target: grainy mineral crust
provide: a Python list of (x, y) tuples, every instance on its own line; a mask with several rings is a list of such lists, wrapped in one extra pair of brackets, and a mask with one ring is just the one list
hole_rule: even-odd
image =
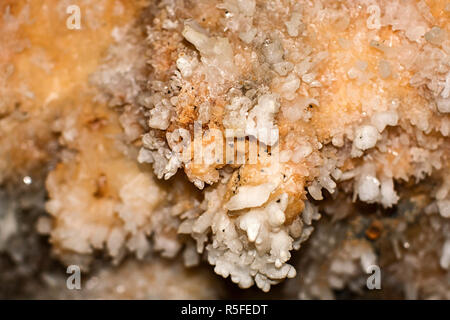
[[(445, 0), (245, 0), (82, 1), (83, 27), (76, 31), (65, 28), (67, 1), (46, 0), (38, 2), (4, 0), (0, 5), (0, 155), (0, 271), (29, 284), (22, 290), (0, 289), (0, 296), (30, 296), (36, 285), (45, 288), (41, 297), (90, 298), (219, 298), (228, 296), (222, 282), (201, 270), (210, 264), (215, 273), (245, 289), (255, 285), (269, 297), (311, 299), (376, 297), (450, 299), (450, 12)], [(74, 295), (65, 291), (61, 267), (76, 264), (93, 279), (89, 290)], [(383, 269), (383, 291), (369, 290), (365, 282), (373, 265)], [(24, 259), (49, 261), (23, 266)], [(39, 239), (39, 245), (26, 248), (31, 239)], [(281, 282), (279, 291), (270, 289)], [(46, 281), (31, 280), (35, 275)], [(120, 279), (129, 278), (125, 287)]]

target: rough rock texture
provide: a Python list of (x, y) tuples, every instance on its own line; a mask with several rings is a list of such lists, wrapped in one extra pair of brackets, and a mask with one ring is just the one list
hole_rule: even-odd
[[(172, 271), (166, 271), (156, 253), (173, 260), (173, 273), (180, 277), (181, 296), (162, 290), (158, 296), (142, 288), (135, 297), (203, 297), (215, 291), (222, 298), (221, 286), (208, 276), (196, 275), (207, 284), (203, 292), (189, 290), (196, 282), (184, 281), (180, 258), (187, 268), (208, 262), (216, 273), (247, 289), (254, 285), (266, 292), (286, 278), (294, 278), (273, 293), (278, 297), (319, 298), (379, 296), (393, 298), (450, 298), (448, 220), (450, 216), (450, 108), (450, 65), (449, 8), (445, 1), (408, 0), (306, 1), (179, 0), (142, 2), (110, 1), (82, 1), (81, 10), (87, 23), (80, 31), (60, 30), (65, 21), (65, 2), (46, 0), (45, 5), (23, 1), (0, 3), (0, 26), (1, 106), (0, 122), (2, 202), (0, 220), (0, 268), (23, 278), (46, 273), (43, 286), (51, 287), (51, 273), (56, 282), (47, 294), (81, 298), (65, 291), (57, 268), (50, 260), (40, 267), (19, 268), (29, 251), (8, 246), (11, 241), (23, 248), (30, 237), (42, 239), (38, 260), (50, 254), (65, 265), (76, 264), (101, 278), (131, 274), (134, 279), (156, 288), (165, 285), (146, 275), (160, 272), (169, 282)], [(367, 268), (375, 264), (383, 268), (383, 292), (366, 291)], [(39, 189), (28, 207), (12, 189), (18, 185)], [(86, 297), (110, 295), (107, 287), (84, 293)], [(13, 295), (14, 288), (0, 289), (3, 296)], [(33, 211), (32, 219), (23, 215), (24, 209)], [(131, 298), (121, 288), (117, 296)], [(79, 66), (68, 74), (67, 69), (74, 65)], [(45, 39), (54, 33), (52, 44)]]

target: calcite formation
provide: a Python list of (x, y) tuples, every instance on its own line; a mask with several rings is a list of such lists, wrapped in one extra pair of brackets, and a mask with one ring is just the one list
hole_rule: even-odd
[[(6, 0), (0, 6), (3, 15), (0, 21), (1, 112), (0, 125), (1, 171), (0, 268), (29, 283), (29, 291), (17, 292), (15, 296), (28, 295), (38, 284), (32, 275), (46, 278), (43, 296), (114, 298), (110, 287), (92, 280), (88, 291), (69, 295), (61, 282), (60, 266), (77, 265), (94, 279), (101, 278), (117, 286), (117, 298), (181, 298), (227, 297), (227, 290), (218, 279), (198, 269), (211, 265), (215, 273), (236, 283), (243, 292), (254, 285), (266, 294), (262, 297), (311, 299), (365, 297), (450, 299), (450, 139), (450, 6), (442, 0), (330, 0), (241, 0), (83, 1), (79, 8), (84, 21), (81, 30), (65, 29), (68, 2), (48, 0), (39, 2)], [(21, 267), (30, 237), (42, 240), (36, 254), (48, 262), (41, 269), (36, 266)], [(373, 265), (382, 269), (382, 290), (369, 290), (365, 282)], [(166, 288), (180, 286), (179, 296)], [(132, 278), (125, 288), (119, 279)], [(32, 208), (32, 221), (23, 213)], [(0, 296), (13, 291), (0, 289)], [(280, 290), (270, 290), (279, 283)]]

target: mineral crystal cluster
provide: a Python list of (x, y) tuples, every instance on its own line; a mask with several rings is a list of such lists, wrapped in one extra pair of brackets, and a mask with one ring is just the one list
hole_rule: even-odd
[[(78, 1), (81, 26), (77, 31), (67, 27), (72, 1), (3, 0), (0, 9), (0, 297), (57, 298), (245, 298), (249, 295), (265, 298), (331, 299), (335, 298), (450, 299), (450, 4), (444, 0), (95, 0)], [(66, 289), (66, 266), (79, 266), (83, 276), (83, 290), (73, 291)], [(369, 279), (373, 270), (381, 270), (380, 286), (372, 287)]]

